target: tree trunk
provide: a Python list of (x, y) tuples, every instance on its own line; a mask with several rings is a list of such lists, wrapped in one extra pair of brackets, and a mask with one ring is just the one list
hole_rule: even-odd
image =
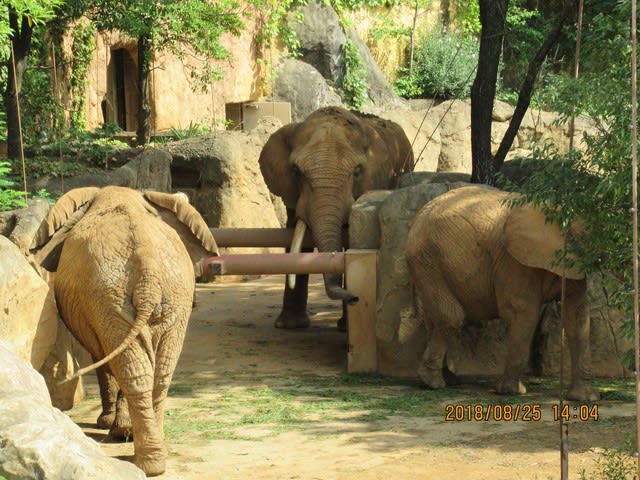
[(9, 8), (9, 24), (12, 31), (11, 40), (14, 55), (9, 58), (7, 71), (8, 75), (6, 89), (4, 93), (4, 102), (6, 113), (8, 159), (17, 159), (21, 157), (21, 137), (19, 111), (18, 104), (24, 73), (28, 65), (28, 57), (30, 50), (33, 27), (26, 16), (19, 18), (14, 9)]
[(517, 134), (523, 118), (529, 106), (535, 83), (537, 77), (545, 59), (553, 47), (558, 41), (563, 27), (572, 16), (575, 6), (577, 0), (569, 0), (566, 4), (563, 10), (549, 34), (540, 48), (529, 64), (527, 74), (519, 92), (518, 101), (512, 117), (493, 161), (494, 169), (495, 173), (500, 170)]
[(491, 133), (493, 104), (495, 96), (498, 70), (502, 47), (508, 0), (479, 0), (481, 25), (482, 26), (477, 74), (471, 90), (471, 115), (472, 183), (480, 183), (492, 185), (494, 181), (495, 171), (491, 149)]
[(138, 40), (138, 93), (137, 129), (136, 133), (137, 137), (137, 144), (142, 146), (148, 144), (151, 138), (151, 108), (149, 94), (150, 63), (151, 53), (149, 39), (145, 36), (140, 36)]

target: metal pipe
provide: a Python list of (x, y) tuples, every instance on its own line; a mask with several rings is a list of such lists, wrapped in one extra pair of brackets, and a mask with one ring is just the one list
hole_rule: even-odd
[(313, 252), (315, 253), (279, 254), (257, 254), (223, 255), (205, 260), (205, 265), (209, 267), (213, 275), (244, 275), (267, 274), (286, 274), (290, 273), (301, 274), (334, 273), (344, 273), (345, 267), (345, 254), (341, 252)]
[[(211, 231), (219, 247), (247, 247), (274, 248), (281, 247), (285, 248), (290, 246), (294, 230), (293, 228), (210, 228)], [(302, 248), (314, 248), (315, 244), (312, 237), (311, 233), (308, 229), (303, 240)], [(347, 245), (348, 233), (347, 229), (343, 229), (343, 245)]]

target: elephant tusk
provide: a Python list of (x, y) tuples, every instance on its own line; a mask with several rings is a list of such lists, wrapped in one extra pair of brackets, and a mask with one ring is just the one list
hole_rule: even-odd
[[(306, 228), (306, 225), (303, 220), (299, 219), (296, 224), (292, 238), (290, 249), (290, 253), (300, 253), (305, 232)], [(296, 284), (296, 274), (287, 274), (287, 282), (290, 289), (294, 289)]]

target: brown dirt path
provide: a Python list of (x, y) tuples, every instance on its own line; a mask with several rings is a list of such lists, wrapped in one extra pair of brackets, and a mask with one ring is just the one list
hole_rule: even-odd
[[(169, 451), (166, 473), (157, 478), (164, 480), (242, 479), (363, 480), (422, 479), (559, 479), (558, 424), (551, 419), (551, 398), (532, 395), (531, 402), (542, 406), (541, 422), (444, 422), (445, 405), (481, 391), (486, 397), (487, 385), (467, 385), (435, 395), (428, 414), (414, 416), (402, 412), (374, 417), (366, 407), (361, 410), (350, 408), (346, 371), (347, 336), (334, 328), (340, 306), (324, 298), (320, 277), (312, 277), (310, 293), (311, 328), (299, 331), (282, 331), (272, 327), (281, 303), (282, 277), (274, 276), (243, 283), (200, 285), (197, 290), (197, 300), (168, 401), (165, 427)], [(573, 422), (570, 426), (570, 479), (579, 479), (582, 468), (592, 472), (603, 446), (620, 447), (634, 431), (634, 405), (617, 401), (602, 401), (600, 407), (601, 421)], [(103, 431), (94, 429), (99, 410), (99, 399), (94, 375), (84, 378), (89, 398), (68, 413), (92, 437), (100, 443), (108, 455), (131, 459), (133, 444), (111, 443)], [(429, 398), (430, 393), (420, 389), (414, 380), (376, 385), (353, 385), (353, 392), (363, 392), (358, 402), (383, 389), (386, 397), (401, 400), (419, 394)], [(248, 416), (282, 407), (287, 409), (277, 422), (247, 420)], [(325, 398), (334, 394), (339, 387), (344, 402), (322, 407)], [(236, 419), (231, 426), (224, 422), (231, 418)], [(321, 385), (316, 393), (314, 383)], [(335, 379), (341, 386), (332, 386)]]

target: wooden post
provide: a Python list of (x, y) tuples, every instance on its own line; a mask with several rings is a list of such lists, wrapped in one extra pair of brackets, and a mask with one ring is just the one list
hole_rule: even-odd
[(350, 249), (346, 251), (345, 268), (345, 283), (348, 290), (359, 297), (359, 301), (353, 305), (347, 306), (348, 332), (348, 356), (347, 369), (349, 373), (360, 372), (377, 372), (376, 324), (377, 256), (377, 250)]

